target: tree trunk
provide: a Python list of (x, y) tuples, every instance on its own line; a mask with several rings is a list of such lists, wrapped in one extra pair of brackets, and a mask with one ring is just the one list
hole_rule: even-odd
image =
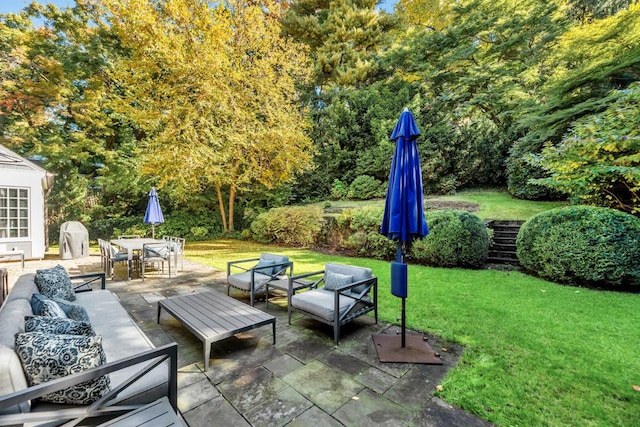
[(230, 188), (229, 199), (228, 203), (229, 211), (228, 215), (229, 219), (229, 230), (227, 231), (233, 231), (234, 227), (234, 223), (233, 219), (234, 213), (234, 201), (236, 193), (236, 189), (234, 185), (233, 184)]
[(215, 185), (218, 198), (219, 206), (220, 213), (222, 218), (223, 228), (224, 232), (228, 232), (227, 226), (226, 215), (224, 204), (222, 196), (220, 184), (216, 183)]

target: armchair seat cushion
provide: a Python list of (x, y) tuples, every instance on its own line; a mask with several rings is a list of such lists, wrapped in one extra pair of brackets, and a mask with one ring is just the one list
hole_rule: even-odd
[[(245, 272), (229, 275), (227, 279), (228, 283), (232, 286), (236, 288), (244, 290), (248, 292), (251, 290), (251, 271)], [(255, 285), (255, 289), (258, 289), (264, 284), (268, 281), (271, 280), (271, 276), (255, 272), (254, 275)]]
[[(335, 292), (323, 289), (316, 289), (299, 293), (292, 296), (291, 301), (291, 305), (297, 309), (314, 315), (330, 321), (334, 320), (334, 304)], [(340, 295), (339, 300), (339, 313), (341, 317), (354, 303), (353, 299), (344, 295)]]

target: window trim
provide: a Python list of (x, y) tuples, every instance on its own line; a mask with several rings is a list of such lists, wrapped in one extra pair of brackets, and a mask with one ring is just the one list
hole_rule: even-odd
[[(31, 187), (23, 187), (2, 185), (0, 188), (0, 200), (6, 200), (5, 206), (1, 206), (3, 202), (0, 202), (0, 220), (7, 220), (7, 226), (0, 225), (0, 242), (5, 241), (26, 241), (30, 240), (32, 235), (31, 216)], [(11, 224), (12, 217), (9, 211), (16, 208), (16, 226), (12, 227)], [(11, 236), (11, 229), (17, 230), (17, 236)], [(16, 206), (11, 206), (11, 198), (16, 200)], [(20, 225), (23, 220), (26, 220), (26, 228)], [(12, 189), (16, 191), (15, 197), (11, 196)], [(20, 214), (26, 209), (26, 217)], [(25, 201), (27, 206), (22, 206), (21, 201)], [(24, 191), (26, 192), (26, 196), (20, 195)], [(21, 234), (26, 230), (26, 235)], [(1, 195), (4, 191), (6, 195)]]

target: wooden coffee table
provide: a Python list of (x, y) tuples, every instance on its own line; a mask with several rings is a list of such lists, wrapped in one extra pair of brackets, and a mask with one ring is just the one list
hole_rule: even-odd
[(232, 336), (238, 333), (266, 325), (272, 324), (273, 332), (273, 345), (276, 341), (276, 332), (275, 317), (219, 292), (210, 291), (205, 292), (167, 298), (158, 302), (158, 309), (157, 322), (160, 323), (160, 315), (163, 308), (203, 342), (204, 352), (204, 368), (208, 369), (212, 343)]

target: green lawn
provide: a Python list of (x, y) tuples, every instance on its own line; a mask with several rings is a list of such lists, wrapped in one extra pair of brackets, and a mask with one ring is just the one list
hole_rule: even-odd
[[(562, 206), (566, 206), (567, 202), (526, 201), (514, 198), (505, 190), (489, 189), (475, 189), (471, 190), (462, 190), (455, 195), (437, 196), (425, 196), (425, 206), (428, 208), (430, 204), (440, 201), (449, 202), (460, 202), (473, 203), (479, 205), (479, 210), (473, 213), (483, 219), (506, 220), (525, 220), (541, 212)], [(356, 201), (331, 201), (331, 206), (345, 208), (367, 206), (375, 206), (384, 207), (384, 199), (376, 199), (378, 200)], [(324, 202), (316, 204), (323, 206)]]
[[(409, 297), (407, 301), (407, 324), (409, 328), (431, 332), (447, 340), (464, 345), (466, 349), (456, 368), (450, 371), (443, 383), (442, 398), (500, 426), (637, 426), (640, 419), (640, 394), (631, 387), (640, 383), (640, 309), (640, 295), (597, 291), (558, 285), (517, 272), (431, 268), (411, 265), (409, 269)], [(379, 278), (380, 318), (392, 323), (400, 316), (400, 300), (390, 295), (389, 262), (332, 256), (305, 250), (273, 247), (233, 240), (205, 241), (187, 245), (189, 259), (225, 270), (227, 261), (258, 256), (260, 252), (286, 253), (294, 260), (296, 273), (320, 269), (328, 261), (341, 262), (371, 267)], [(479, 194), (464, 197), (484, 197)], [(499, 203), (498, 196), (490, 196)]]
[(483, 219), (508, 220), (525, 220), (541, 212), (558, 207), (567, 205), (567, 202), (526, 201), (515, 198), (505, 191), (490, 189), (485, 190), (463, 190), (455, 195), (447, 196), (438, 196), (425, 199), (425, 204), (428, 206), (430, 200), (458, 201), (476, 203), (480, 206), (479, 211), (474, 213)]

